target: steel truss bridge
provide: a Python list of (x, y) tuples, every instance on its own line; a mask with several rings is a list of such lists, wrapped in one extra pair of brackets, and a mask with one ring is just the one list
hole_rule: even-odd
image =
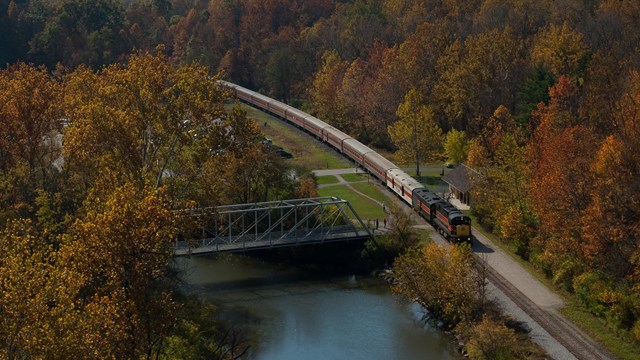
[(363, 222), (348, 202), (336, 197), (321, 197), (315, 198), (285, 200), (246, 204), (240, 204), (208, 208), (191, 209), (179, 211), (185, 216), (190, 229), (197, 229), (188, 233), (182, 233), (174, 245), (174, 255), (179, 256), (228, 252), (235, 252), (341, 241), (362, 241), (372, 237), (371, 231)]

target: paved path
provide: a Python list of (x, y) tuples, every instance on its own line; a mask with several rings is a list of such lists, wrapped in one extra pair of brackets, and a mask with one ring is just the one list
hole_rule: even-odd
[[(337, 169), (317, 170), (313, 170), (313, 174), (316, 176), (339, 175), (343, 174), (358, 173), (358, 168), (344, 168), (342, 169)], [(359, 169), (360, 173), (362, 173), (362, 170), (360, 170)]]
[(319, 187), (327, 187), (340, 185), (344, 185), (354, 192), (366, 198), (379, 206), (383, 206), (383, 202), (381, 202), (359, 191), (352, 186), (352, 184), (357, 183), (363, 183), (368, 182), (368, 180), (364, 180), (356, 182), (348, 182), (340, 175), (345, 174), (358, 173), (356, 168), (348, 168), (346, 169), (318, 170), (313, 171), (314, 175), (318, 176), (322, 176), (333, 175), (338, 179), (338, 183), (331, 184), (327, 184), (319, 185)]
[[(495, 284), (489, 282), (488, 287), (488, 298), (495, 303), (508, 315), (518, 321), (525, 323), (530, 331), (530, 338), (542, 348), (550, 358), (559, 360), (592, 359), (608, 359), (612, 357), (583, 332), (574, 326), (558, 312), (558, 308), (564, 306), (565, 302), (560, 296), (553, 292), (524, 269), (508, 254), (503, 251), (484, 235), (474, 229), (475, 240), (473, 250), (480, 258), (485, 260), (494, 271), (502, 277), (509, 287), (514, 288), (508, 295)], [(547, 323), (544, 327), (529, 314), (531, 307), (539, 309), (549, 317), (553, 319), (554, 325), (562, 325), (574, 338), (578, 338), (595, 345), (596, 349), (590, 346), (582, 353), (573, 346), (574, 353), (581, 353), (577, 358), (564, 344), (571, 342), (556, 332), (555, 336), (545, 329), (551, 326)], [(439, 244), (449, 244), (446, 240), (440, 236), (426, 220), (412, 213), (416, 223), (415, 227), (432, 230), (432, 239)], [(382, 191), (390, 200), (403, 205), (401, 208), (411, 213), (408, 206), (387, 189), (381, 186)], [(522, 305), (522, 299), (511, 300), (518, 295), (526, 297), (526, 302), (532, 305), (525, 309)], [(500, 284), (503, 289), (504, 284)], [(572, 344), (568, 344), (570, 348)]]

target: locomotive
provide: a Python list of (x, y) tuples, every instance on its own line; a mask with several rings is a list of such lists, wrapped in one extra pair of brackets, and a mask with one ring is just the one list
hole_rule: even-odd
[(435, 193), (429, 190), (394, 164), (354, 138), (334, 127), (309, 114), (281, 102), (235, 84), (219, 80), (219, 84), (230, 90), (242, 101), (261, 110), (272, 114), (309, 133), (352, 160), (375, 177), (430, 223), (450, 242), (472, 244), (471, 219)]

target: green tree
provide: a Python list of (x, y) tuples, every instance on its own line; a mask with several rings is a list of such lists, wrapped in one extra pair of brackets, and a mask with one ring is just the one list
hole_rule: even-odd
[(473, 122), (480, 122), (490, 117), (493, 111), (501, 105), (511, 108), (515, 101), (515, 95), (524, 75), (522, 44), (522, 40), (516, 37), (508, 26), (503, 30), (494, 29), (466, 38), (463, 43), (460, 39), (452, 43), (438, 60), (439, 77), (434, 86), (433, 95), (434, 107), (442, 110), (451, 127), (468, 131), (471, 136), (477, 135), (477, 129), (473, 128)]
[(427, 106), (423, 104), (422, 96), (416, 89), (412, 89), (406, 94), (404, 102), (398, 108), (397, 113), (399, 120), (388, 128), (389, 134), (393, 142), (398, 148), (397, 155), (401, 162), (408, 162), (415, 161), (416, 166), (417, 176), (420, 177), (420, 163), (429, 160), (435, 159), (441, 150), (443, 138), (442, 131), (435, 121), (433, 111)]
[(30, 54), (40, 62), (52, 67), (59, 62), (66, 66), (76, 66), (83, 64), (98, 66), (110, 63), (129, 50), (126, 39), (124, 10), (122, 3), (114, 0), (66, 0), (53, 3), (51, 16), (47, 18), (43, 29), (34, 35), (30, 43)]
[(410, 213), (405, 212), (403, 208), (393, 202), (386, 209), (389, 215), (384, 216), (390, 220), (386, 224), (388, 231), (379, 234), (365, 243), (365, 247), (361, 255), (370, 262), (373, 267), (386, 267), (390, 261), (416, 246), (420, 240), (419, 235), (413, 227), (413, 220)]
[(284, 48), (286, 49), (279, 49), (272, 53), (266, 66), (266, 80), (272, 91), (275, 97), (287, 103), (291, 102), (291, 91), (295, 77), (296, 67), (295, 62), (292, 63), (293, 53), (290, 49)]
[(461, 163), (465, 160), (467, 156), (468, 144), (466, 137), (466, 133), (464, 131), (460, 131), (453, 129), (447, 133), (444, 144), (444, 150), (448, 160), (454, 163)]

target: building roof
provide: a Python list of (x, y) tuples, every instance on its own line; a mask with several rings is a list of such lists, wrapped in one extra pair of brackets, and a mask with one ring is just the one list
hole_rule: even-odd
[(471, 168), (470, 168), (463, 164), (460, 164), (455, 168), (442, 177), (442, 180), (453, 187), (462, 192), (467, 192), (472, 189), (475, 184), (474, 179), (478, 179), (484, 176), (483, 175)]

